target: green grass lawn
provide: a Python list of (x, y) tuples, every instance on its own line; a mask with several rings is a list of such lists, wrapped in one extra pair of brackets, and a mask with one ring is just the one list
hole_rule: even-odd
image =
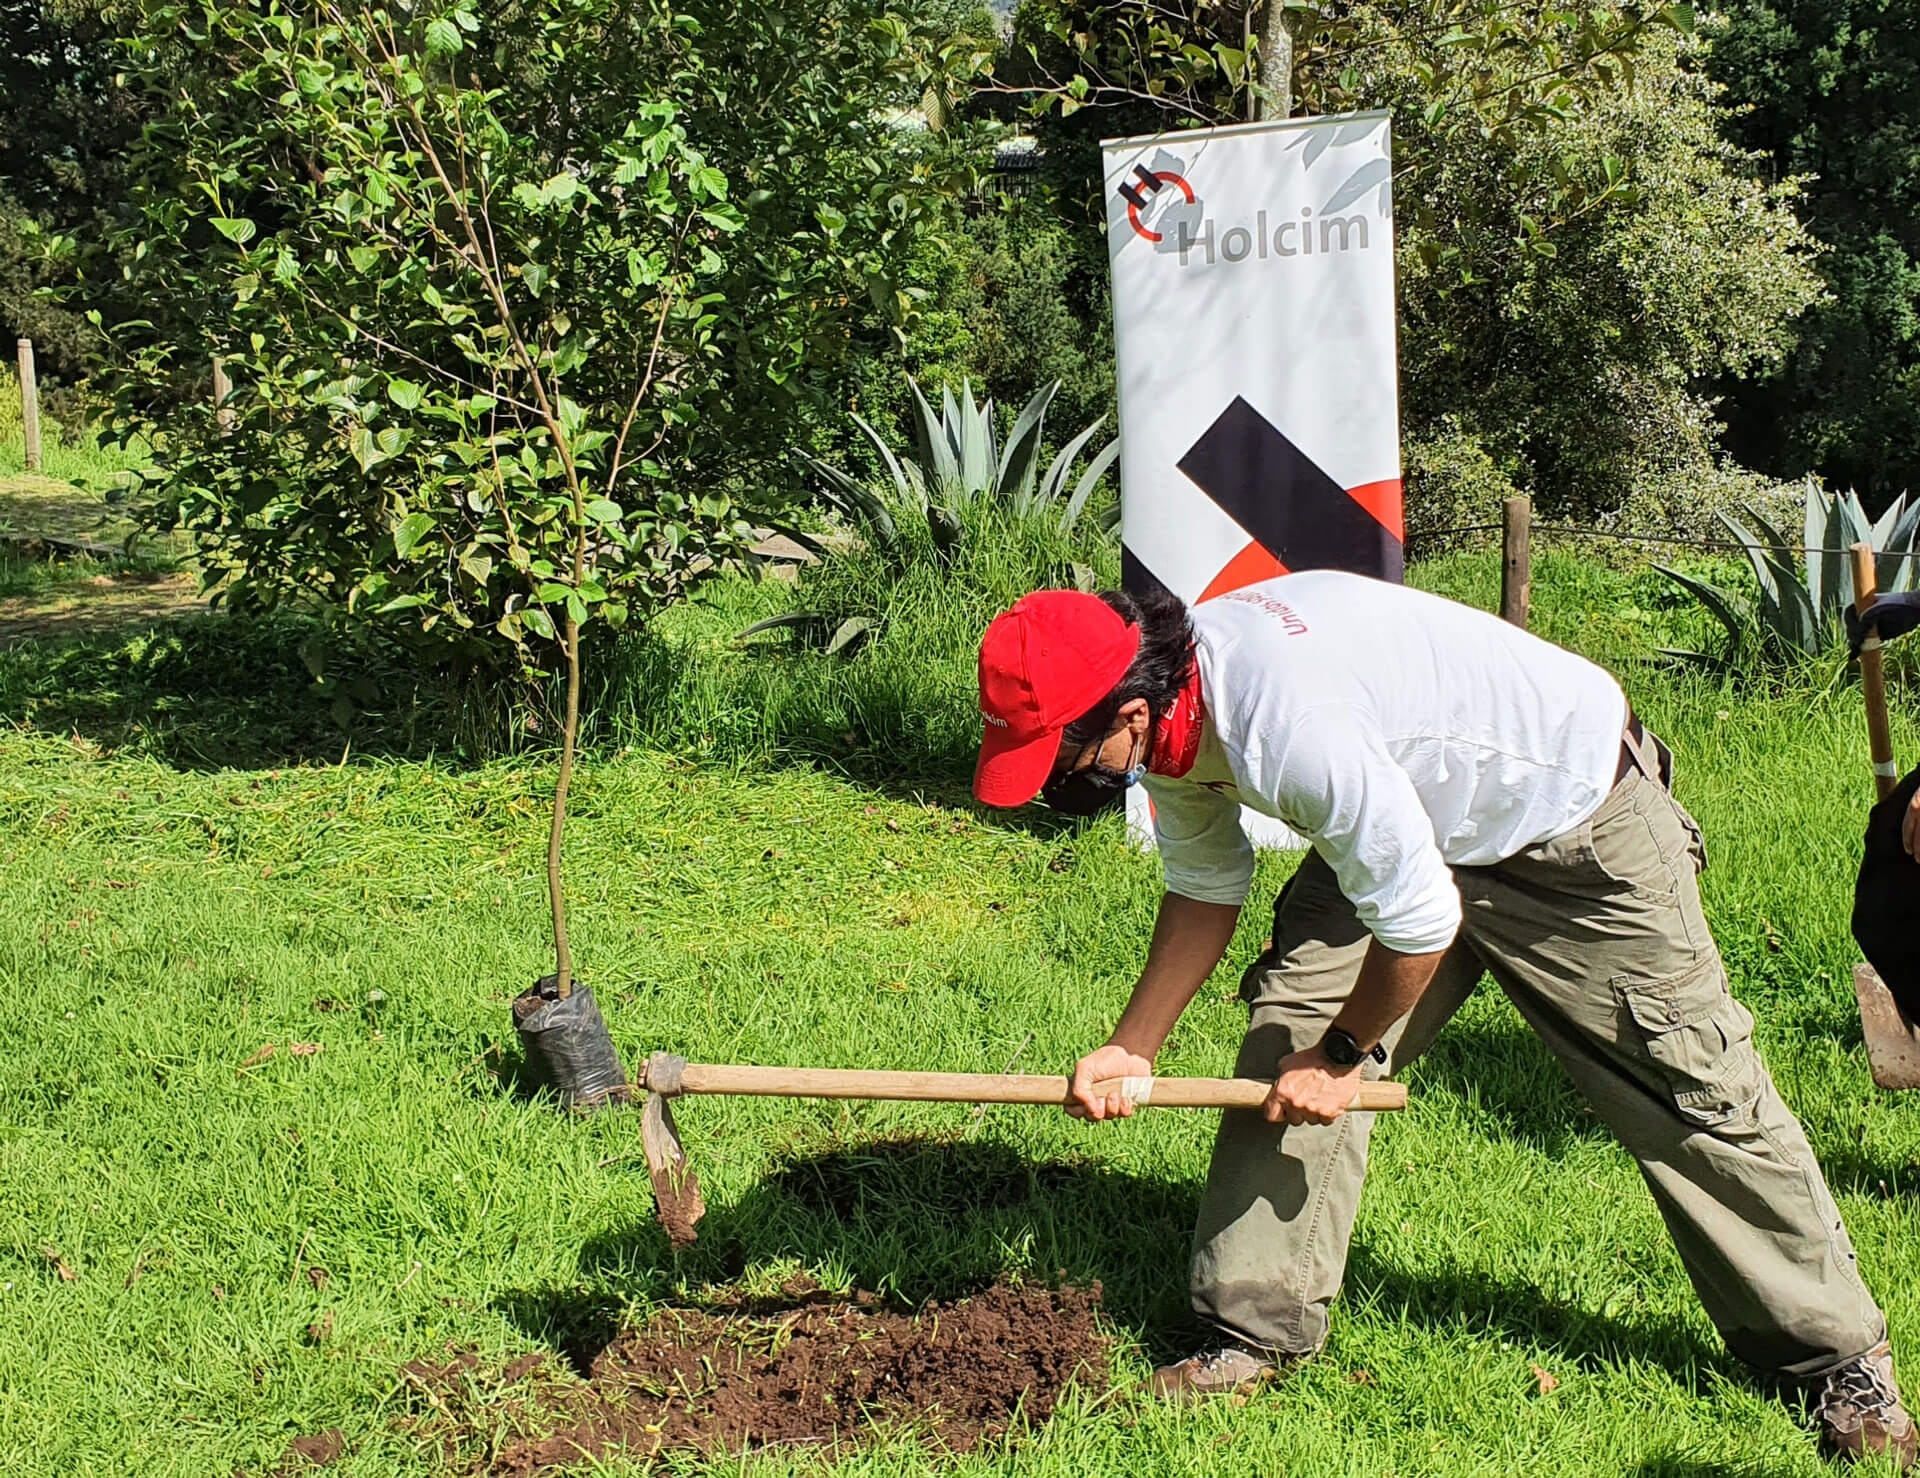
[[(515, 1096), (507, 999), (549, 966), (541, 868), (549, 769), (526, 756), (463, 768), (421, 757), (320, 762), (234, 692), (298, 679), (196, 637), (167, 665), (104, 648), (65, 668), (56, 694), (22, 652), (1, 655), (0, 831), (0, 1473), (26, 1475), (271, 1473), (293, 1437), (339, 1426), (351, 1450), (330, 1474), (440, 1472), (395, 1424), (411, 1400), (397, 1367), (455, 1342), (494, 1355), (574, 1347), (632, 1313), (718, 1285), (772, 1286), (801, 1269), (829, 1285), (948, 1297), (998, 1275), (1102, 1282), (1126, 1382), (1192, 1338), (1184, 1301), (1186, 1241), (1213, 1127), (1207, 1115), (1169, 1110), (1095, 1127), (1044, 1110), (697, 1099), (679, 1117), (712, 1209), (700, 1244), (676, 1260), (655, 1226), (633, 1112), (575, 1121)], [(1120, 1390), (1083, 1392), (1042, 1432), (957, 1460), (886, 1440), (844, 1460), (846, 1474), (1814, 1474), (1823, 1470), (1794, 1416), (1719, 1350), (1637, 1175), (1490, 984), (1411, 1074), (1412, 1111), (1382, 1118), (1346, 1292), (1325, 1357), (1244, 1405), (1167, 1411)], [(1055, 1072), (1102, 1038), (1133, 977), (1157, 895), (1156, 869), (1107, 822), (1078, 833), (967, 808), (951, 751), (902, 724), (886, 764), (721, 750), (708, 727), (671, 753), (610, 738), (578, 777), (569, 855), (576, 955), (631, 1066), (655, 1048), (713, 1061)], [(1653, 578), (1545, 555), (1535, 575), (1539, 628), (1610, 662), (1682, 758), (1680, 791), (1709, 834), (1708, 908), (1767, 1057), (1823, 1158), (1920, 1395), (1920, 1108), (1869, 1083), (1848, 984), (1850, 879), (1869, 787), (1857, 695), (1816, 675), (1736, 686), (1676, 675), (1645, 660), (1655, 646), (1702, 639)], [(1259, 905), (1162, 1060), (1166, 1072), (1225, 1072), (1245, 1016), (1230, 989), (1266, 930)], [(742, 584), (719, 587), (675, 628), (695, 665), (731, 662), (722, 634), (773, 597)], [(1496, 561), (1482, 554), (1421, 569), (1422, 582), (1491, 605)], [(679, 1464), (704, 1473), (816, 1471), (818, 1452)], [(1910, 702), (1898, 731), (1904, 755), (1920, 753)], [(1264, 864), (1263, 898), (1291, 863)]]
[[(89, 424), (65, 425), (43, 407), (41, 420), (42, 464), (39, 474), (47, 479), (78, 483), (99, 491), (128, 486), (130, 474), (149, 464), (149, 448), (139, 439), (127, 446), (101, 445), (96, 427)], [(18, 380), (10, 367), (0, 365), (0, 480), (35, 476), (26, 471), (25, 445)]]

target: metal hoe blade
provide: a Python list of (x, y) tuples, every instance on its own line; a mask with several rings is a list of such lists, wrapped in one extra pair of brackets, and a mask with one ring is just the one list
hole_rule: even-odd
[(706, 1212), (698, 1181), (688, 1162), (672, 1114), (669, 1094), (650, 1092), (642, 1114), (642, 1142), (661, 1222), (675, 1248), (686, 1247), (696, 1241), (696, 1226)]
[(1854, 982), (1870, 1068), (1874, 1082), (1883, 1089), (1898, 1090), (1920, 1088), (1920, 1032), (1905, 1019), (1889, 990), (1872, 966), (1861, 962), (1854, 967)]

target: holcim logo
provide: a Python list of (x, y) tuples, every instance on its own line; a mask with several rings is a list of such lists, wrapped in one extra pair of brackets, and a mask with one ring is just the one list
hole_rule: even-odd
[[(1268, 210), (1257, 210), (1253, 222), (1220, 228), (1214, 216), (1202, 213), (1197, 224), (1175, 203), (1171, 228), (1181, 267), (1188, 266), (1196, 252), (1209, 267), (1218, 260), (1235, 264), (1249, 259), (1288, 258), (1368, 249), (1371, 245), (1369, 223), (1365, 215), (1315, 217), (1312, 208), (1302, 208), (1299, 218), (1271, 222)], [(1168, 186), (1176, 186), (1188, 208), (1198, 204), (1193, 188), (1182, 175), (1169, 171), (1151, 171), (1136, 163), (1133, 178), (1120, 184), (1118, 194), (1126, 202), (1128, 223), (1135, 234), (1152, 243), (1163, 243), (1168, 233), (1153, 229), (1141, 215), (1157, 202), (1152, 198)]]
[(1179, 174), (1171, 172), (1153, 172), (1136, 163), (1133, 171), (1140, 184), (1129, 181), (1120, 186), (1118, 192), (1127, 203), (1128, 221), (1133, 231), (1147, 241), (1157, 243), (1163, 240), (1163, 234), (1148, 229), (1142, 222), (1140, 212), (1148, 206), (1148, 198), (1167, 185), (1177, 185), (1188, 205), (1194, 204), (1196, 197), (1190, 184)]

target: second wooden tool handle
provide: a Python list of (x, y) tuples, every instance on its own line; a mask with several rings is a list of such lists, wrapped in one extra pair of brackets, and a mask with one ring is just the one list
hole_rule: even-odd
[[(1889, 714), (1886, 699), (1883, 656), (1878, 635), (1870, 635), (1863, 644), (1860, 656), (1863, 698), (1867, 712), (1871, 760), (1878, 799), (1885, 799), (1897, 787), (1899, 773), (1895, 760)], [(1851, 559), (1856, 595), (1855, 610), (1863, 618), (1877, 600), (1876, 562), (1871, 544), (1857, 543), (1851, 546)]]
[[(1058, 1076), (787, 1068), (766, 1066), (686, 1063), (681, 1076), (680, 1091), (688, 1093), (918, 1101), (1060, 1105), (1066, 1101), (1069, 1079)], [(1272, 1084), (1258, 1079), (1157, 1077), (1152, 1079), (1150, 1105), (1170, 1107), (1258, 1107), (1263, 1103)], [(1363, 1082), (1352, 1106), (1365, 1111), (1392, 1111), (1406, 1108), (1406, 1086), (1391, 1082)]]

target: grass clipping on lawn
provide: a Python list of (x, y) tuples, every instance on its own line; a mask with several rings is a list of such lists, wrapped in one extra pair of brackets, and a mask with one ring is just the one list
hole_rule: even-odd
[(801, 1291), (785, 1306), (744, 1305), (662, 1310), (617, 1337), (593, 1359), (586, 1382), (564, 1380), (538, 1356), (522, 1356), (491, 1376), (469, 1352), (442, 1364), (418, 1360), (402, 1373), (426, 1407), (414, 1427), (459, 1471), (523, 1478), (586, 1459), (646, 1457), (673, 1448), (740, 1453), (757, 1447), (852, 1443), (879, 1428), (910, 1429), (952, 1452), (966, 1452), (1022, 1423), (1043, 1423), (1076, 1378), (1106, 1386), (1110, 1345), (1095, 1323), (1099, 1288), (1055, 1290), (1000, 1284), (966, 1299), (909, 1312), (886, 1308), (864, 1293), (851, 1299)]

